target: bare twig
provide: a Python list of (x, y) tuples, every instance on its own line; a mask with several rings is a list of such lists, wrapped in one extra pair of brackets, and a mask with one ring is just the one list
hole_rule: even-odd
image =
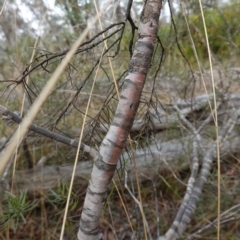
[[(129, 188), (127, 183), (128, 177), (128, 173), (129, 172), (125, 171), (125, 185), (124, 185), (127, 190), (128, 191), (130, 195), (138, 206), (141, 212), (142, 209), (143, 211), (142, 206), (139, 200), (137, 199)], [(148, 223), (145, 218), (143, 219), (144, 223), (145, 227), (146, 227), (149, 239), (152, 240), (152, 238), (150, 230)]]
[[(38, 126), (34, 124), (32, 124), (29, 126), (29, 130), (33, 131), (47, 137), (57, 141), (65, 144), (72, 147), (77, 148), (78, 146), (78, 141), (69, 138), (64, 136), (57, 133), (55, 133), (44, 128)], [(22, 118), (15, 113), (9, 110), (5, 107), (1, 105), (0, 106), (0, 114), (3, 115), (4, 119), (11, 120), (19, 124), (21, 123), (22, 119)], [(80, 144), (80, 149), (85, 152), (87, 153), (94, 159), (98, 156), (98, 152), (93, 148), (83, 143)]]
[[(220, 219), (220, 223), (222, 224), (227, 223), (231, 221), (238, 221), (240, 218), (240, 204), (237, 204), (221, 214)], [(217, 219), (215, 219), (215, 220), (209, 223), (198, 230), (187, 237), (186, 240), (190, 240), (192, 239), (199, 234), (203, 233), (203, 232), (212, 227), (216, 225), (217, 223)], [(233, 211), (234, 209), (234, 213)]]
[(198, 201), (202, 191), (203, 186), (206, 182), (208, 177), (211, 166), (213, 160), (216, 156), (216, 148), (218, 144), (220, 149), (220, 147), (221, 147), (229, 136), (238, 118), (238, 112), (236, 112), (233, 115), (227, 122), (223, 128), (219, 135), (219, 137), (215, 142), (215, 143), (206, 153), (203, 159), (203, 162), (201, 170), (197, 179), (195, 183), (189, 200), (188, 201), (188, 205), (187, 205), (181, 218), (176, 221), (174, 221), (172, 226), (171, 227), (164, 236), (163, 236), (158, 239), (162, 240), (160, 239), (174, 240), (179, 238), (185, 230), (188, 224), (189, 223), (194, 212)]

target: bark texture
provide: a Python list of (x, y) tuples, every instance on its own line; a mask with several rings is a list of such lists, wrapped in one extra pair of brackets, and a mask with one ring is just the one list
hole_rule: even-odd
[(130, 131), (138, 108), (142, 91), (151, 62), (156, 38), (161, 7), (162, 7), (162, 1), (158, 1), (146, 0), (143, 9), (140, 19), (138, 37), (134, 52), (129, 67), (129, 71), (124, 83), (118, 105), (110, 128), (100, 147), (98, 159), (94, 163), (90, 181), (87, 191), (80, 221), (79, 231), (77, 236), (79, 240), (94, 240), (98, 239), (98, 229), (101, 212), (106, 200), (113, 176), (120, 156), (126, 143)]
[[(170, 169), (174, 172), (176, 168), (179, 169), (183, 169), (189, 167), (189, 163), (188, 159), (192, 157), (191, 154), (185, 158), (181, 158), (187, 153), (192, 153), (193, 149), (192, 143), (196, 140), (194, 136), (189, 136), (164, 142), (160, 141), (156, 144), (151, 145), (147, 148), (143, 150), (136, 150), (132, 153), (135, 156), (137, 169), (139, 174), (139, 179), (141, 182), (141, 173), (146, 175), (149, 174), (152, 176), (159, 173), (161, 170), (165, 171)], [(69, 164), (64, 165), (60, 165), (40, 166), (35, 168), (16, 171), (14, 180), (16, 189), (14, 187), (14, 192), (23, 191), (34, 192), (34, 194), (46, 192), (52, 188), (56, 188), (61, 181), (69, 181), (71, 178), (73, 165)], [(226, 157), (232, 154), (240, 154), (239, 147), (240, 138), (238, 133), (234, 131), (228, 139), (224, 143), (221, 149), (221, 153)], [(79, 161), (75, 174), (75, 179), (82, 179), (77, 181), (76, 181), (80, 186), (89, 180), (92, 168), (92, 161)], [(214, 143), (213, 140), (202, 138), (202, 144), (205, 151), (212, 148)], [(134, 182), (134, 171), (130, 171), (134, 168), (129, 161), (126, 161), (126, 170), (128, 170), (128, 175)], [(129, 154), (125, 153), (123, 155), (123, 159), (127, 159)], [(9, 178), (5, 185), (11, 185)], [(201, 151), (198, 145), (196, 150)], [(146, 178), (142, 179), (146, 181)], [(9, 190), (8, 188), (3, 190)]]

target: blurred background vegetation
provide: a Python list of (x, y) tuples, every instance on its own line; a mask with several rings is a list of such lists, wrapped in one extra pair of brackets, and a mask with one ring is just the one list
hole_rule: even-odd
[[(39, 0), (0, 1), (2, 11), (0, 17), (0, 103), (13, 111), (21, 111), (24, 116), (64, 56), (59, 53), (68, 50), (77, 38), (90, 23), (96, 13), (94, 2), (87, 0), (58, 0), (51, 7), (49, 1)], [(142, 118), (151, 104), (167, 104), (173, 100), (194, 96), (204, 93), (202, 84), (198, 78), (200, 70), (209, 74), (209, 63), (207, 45), (198, 0), (183, 0), (179, 5), (177, 1), (165, 2), (162, 14), (153, 62), (142, 98), (138, 118)], [(92, 27), (85, 41), (95, 40), (86, 45), (86, 50), (75, 55), (36, 118), (34, 123), (77, 140), (79, 134), (90, 90), (104, 44), (101, 40), (103, 35), (93, 38), (101, 29), (99, 22)], [(0, 209), (1, 239), (58, 239), (69, 184), (63, 182), (55, 189), (51, 189), (46, 193), (27, 194), (26, 191), (11, 193), (11, 188), (14, 184), (14, 177), (10, 183), (9, 192), (4, 195)], [(238, 0), (221, 1), (217, 0), (202, 1), (214, 68), (219, 76), (217, 83), (232, 92), (239, 93), (240, 53), (240, 5)], [(99, 124), (109, 124), (118, 101), (112, 78), (109, 61), (111, 57), (114, 73), (120, 88), (128, 69), (130, 57), (129, 44), (132, 34), (131, 26), (128, 22), (121, 36), (118, 25), (105, 32), (105, 36), (117, 32), (107, 40), (108, 50), (103, 57), (94, 90), (86, 128), (85, 140), (87, 144), (98, 148), (104, 134), (93, 127)], [(30, 132), (29, 138), (18, 149), (16, 170), (32, 167), (44, 156), (50, 156), (46, 164), (68, 164), (73, 162), (76, 152), (71, 148)], [(162, 172), (160, 177), (154, 179), (157, 188), (161, 216), (164, 220), (161, 231), (165, 231), (170, 224), (183, 195), (185, 188), (172, 176), (171, 172)], [(216, 208), (216, 171), (212, 170), (212, 180), (206, 188), (195, 218), (187, 231), (193, 232), (217, 216), (211, 210)], [(85, 191), (86, 183), (77, 183), (72, 195), (65, 239), (73, 239), (75, 235)], [(101, 224), (102, 229), (110, 228), (119, 233), (125, 218), (124, 212), (116, 208), (121, 205), (114, 190), (108, 204), (112, 212), (106, 208)], [(148, 180), (141, 185), (142, 197), (145, 204), (150, 207), (146, 209), (146, 215), (152, 232), (156, 231), (153, 185)], [(128, 1), (121, 1), (119, 5), (113, 3), (101, 17), (103, 29), (114, 23), (124, 21), (125, 11)], [(239, 184), (232, 178), (223, 175), (224, 186), (223, 191), (224, 210), (239, 202)], [(240, 224), (236, 222), (222, 227), (223, 239), (240, 239)], [(13, 132), (17, 129), (17, 125), (0, 121), (0, 143), (1, 148)], [(125, 200), (135, 230), (140, 232), (138, 223), (139, 213), (130, 197), (126, 195)], [(134, 1), (131, 15), (137, 27), (143, 1)], [(148, 144), (148, 129), (146, 125), (140, 135), (132, 136), (139, 141), (136, 146)], [(164, 139), (169, 140), (186, 133), (182, 131), (170, 129), (164, 133)], [(199, 239), (215, 239), (215, 228), (204, 234)], [(36, 49), (31, 66), (34, 70), (29, 75), (29, 79), (20, 77), (29, 70), (30, 59)], [(175, 173), (184, 181), (189, 176), (186, 169)], [(240, 177), (239, 166), (230, 158), (231, 169), (235, 168)], [(234, 196), (225, 197), (228, 187), (233, 188)], [(206, 81), (207, 89), (212, 90), (210, 78), (207, 74)], [(43, 59), (49, 59), (57, 54), (60, 55), (39, 66)], [(96, 1), (99, 10), (103, 7), (105, 1)], [(234, 75), (226, 79), (225, 73), (235, 70)], [(115, 226), (111, 226), (111, 214), (115, 222)], [(89, 156), (81, 155), (81, 160), (86, 160)], [(200, 62), (196, 61), (195, 47)], [(118, 239), (129, 239), (127, 235)], [(141, 233), (138, 239), (143, 239)], [(218, 71), (223, 71), (222, 76)]]

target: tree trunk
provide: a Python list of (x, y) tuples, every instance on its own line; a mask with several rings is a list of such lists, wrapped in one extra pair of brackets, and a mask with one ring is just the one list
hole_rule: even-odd
[(79, 231), (77, 236), (79, 240), (94, 240), (98, 239), (99, 223), (100, 216), (107, 197), (108, 191), (111, 185), (111, 181), (114, 175), (118, 160), (126, 143), (130, 131), (139, 105), (140, 99), (148, 71), (150, 66), (155, 44), (162, 1), (158, 1), (146, 0), (144, 4), (143, 10), (140, 18), (138, 38), (132, 58), (130, 62), (129, 71), (124, 83), (121, 94), (119, 103), (116, 110), (112, 123), (107, 134), (100, 147), (98, 158), (94, 163), (94, 164), (86, 195), (81, 217)]

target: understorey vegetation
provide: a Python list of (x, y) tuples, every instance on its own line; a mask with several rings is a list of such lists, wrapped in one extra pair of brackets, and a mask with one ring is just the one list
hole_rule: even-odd
[(0, 21), (1, 30), (0, 91), (0, 239), (8, 240), (33, 239), (116, 239), (120, 240), (135, 239), (163, 240), (186, 239), (240, 239), (240, 147), (240, 65), (239, 61), (240, 41), (239, 27), (240, 9), (238, 1), (223, 2), (215, 0), (173, 2), (169, 1), (116, 1), (112, 3), (105, 1), (57, 1), (53, 7), (42, 1), (3, 2)]

